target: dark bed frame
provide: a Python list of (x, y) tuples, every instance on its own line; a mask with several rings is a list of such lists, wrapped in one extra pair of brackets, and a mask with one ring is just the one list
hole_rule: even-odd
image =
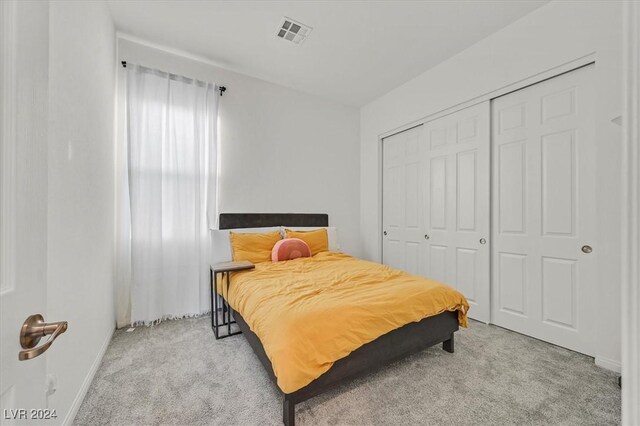
[[(458, 319), (457, 312), (445, 312), (404, 326), (392, 331), (357, 349), (347, 356), (335, 362), (329, 370), (303, 388), (288, 394), (284, 394), (283, 409), (283, 421), (286, 426), (295, 425), (295, 405), (320, 394), (345, 381), (359, 376), (442, 342), (444, 351), (454, 353), (454, 334), (458, 329)], [(328, 214), (264, 214), (244, 213), (240, 214), (224, 213), (220, 215), (220, 229), (282, 226), (328, 226)], [(242, 316), (234, 311), (233, 315), (240, 329), (272, 380), (277, 384), (271, 363), (258, 336), (252, 332)]]

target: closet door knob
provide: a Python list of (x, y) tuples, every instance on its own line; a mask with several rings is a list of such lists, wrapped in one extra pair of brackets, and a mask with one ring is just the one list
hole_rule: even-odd
[(485, 242), (487, 242), (485, 238), (482, 238), (478, 241), (481, 242), (479, 243), (483, 245), (487, 243)]
[(429, 240), (430, 238), (431, 237), (427, 234), (424, 235), (425, 240)]
[(387, 236), (385, 235), (387, 235), (387, 231), (383, 231), (383, 235)]
[(590, 252), (591, 254), (593, 250), (591, 246), (587, 245), (583, 245), (581, 249), (583, 253), (589, 254)]

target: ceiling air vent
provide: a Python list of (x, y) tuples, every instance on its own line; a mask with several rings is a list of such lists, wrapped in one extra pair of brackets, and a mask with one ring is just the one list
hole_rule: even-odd
[(277, 37), (287, 40), (296, 44), (302, 43), (305, 39), (311, 32), (312, 28), (299, 22), (287, 17), (284, 17), (279, 28), (277, 33)]

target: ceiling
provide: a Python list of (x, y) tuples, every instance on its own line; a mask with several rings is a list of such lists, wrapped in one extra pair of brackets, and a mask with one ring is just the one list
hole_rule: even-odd
[[(124, 1), (110, 0), (109, 5), (118, 31), (156, 43), (206, 57), (228, 69), (349, 105), (362, 106), (545, 4), (549, 0), (489, 1), (317, 1)], [(314, 28), (303, 44), (297, 45), (275, 36), (284, 15)]]

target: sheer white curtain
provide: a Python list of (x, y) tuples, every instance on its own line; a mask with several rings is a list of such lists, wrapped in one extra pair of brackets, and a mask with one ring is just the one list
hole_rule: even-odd
[(127, 149), (126, 174), (122, 175), (118, 251), (118, 270), (119, 292), (116, 303), (125, 309), (118, 309), (118, 324), (151, 324), (160, 320), (200, 315), (209, 311), (209, 225), (215, 223), (216, 202), (216, 143), (218, 98), (215, 85), (170, 74), (127, 63), (126, 71)]

